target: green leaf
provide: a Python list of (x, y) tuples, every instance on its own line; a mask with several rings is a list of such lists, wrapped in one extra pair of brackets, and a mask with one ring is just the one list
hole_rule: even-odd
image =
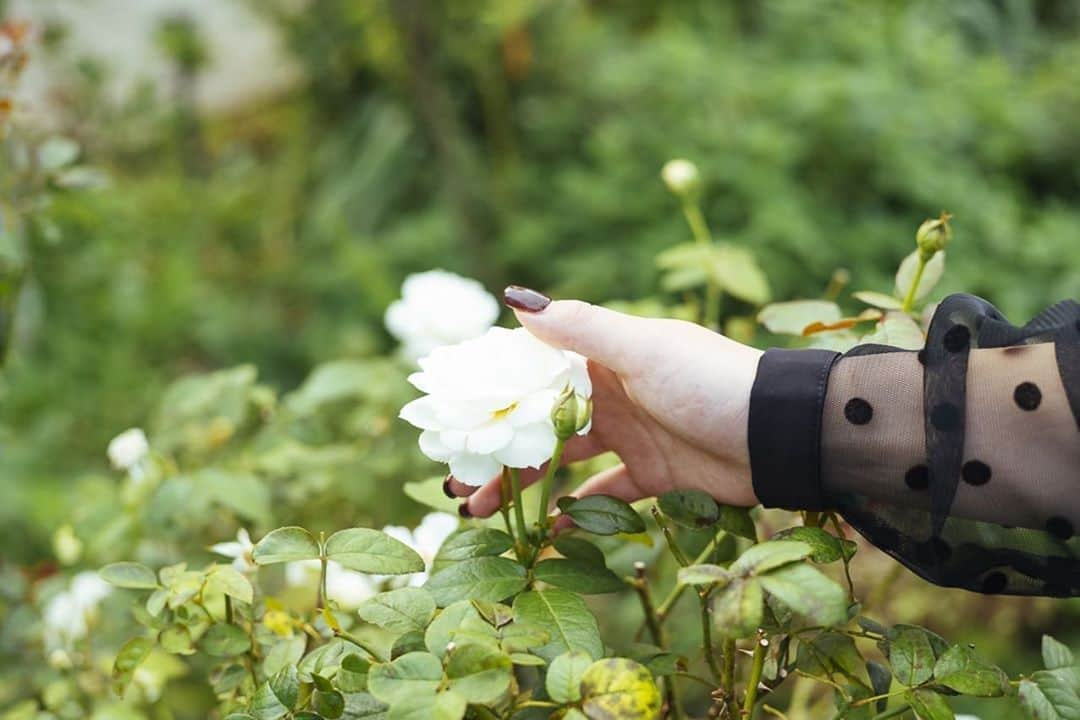
[(349, 720), (386, 720), (388, 707), (366, 692), (352, 693), (346, 695), (346, 712)]
[(962, 694), (989, 697), (1007, 694), (1010, 688), (1008, 678), (1001, 669), (981, 660), (972, 649), (965, 645), (954, 645), (939, 658), (934, 666), (933, 675), (936, 682)]
[(818, 634), (810, 640), (800, 642), (797, 657), (797, 664), (800, 669), (814, 675), (829, 677), (839, 674), (846, 680), (865, 687), (869, 686), (863, 673), (864, 661), (851, 637), (839, 633), (826, 631)]
[(748, 508), (744, 508), (725, 505), (720, 505), (720, 517), (717, 523), (717, 527), (737, 536), (746, 538), (753, 541), (757, 541), (756, 529)]
[(389, 663), (376, 664), (371, 667), (368, 677), (369, 692), (378, 699), (392, 706), (413, 697), (432, 695), (438, 690), (443, 678), (443, 668), (439, 658), (429, 653), (415, 652), (404, 655)]
[(768, 280), (765, 273), (752, 253), (746, 248), (726, 243), (715, 244), (711, 269), (720, 286), (729, 294), (739, 299), (755, 305), (759, 305), (768, 302), (771, 296)]
[(210, 570), (207, 576), (207, 583), (210, 588), (242, 602), (249, 604), (253, 602), (254, 592), (251, 582), (241, 573), (228, 565), (217, 565)]
[(397, 637), (392, 644), (390, 658), (394, 659), (411, 652), (422, 652), (426, 650), (423, 632), (413, 630)]
[(516, 594), (526, 587), (527, 581), (525, 569), (520, 565), (506, 558), (496, 557), (481, 557), (458, 562), (432, 575), (425, 586), (441, 608), (465, 599), (475, 600), (498, 601)]
[(194, 643), (190, 630), (182, 625), (174, 625), (164, 629), (158, 636), (158, 643), (164, 651), (170, 654), (186, 655), (190, 655), (195, 652)]
[(354, 653), (343, 658), (336, 679), (337, 685), (342, 692), (350, 693), (366, 692), (368, 685), (368, 677), (371, 666), (370, 662), (358, 654)]
[(719, 635), (729, 638), (744, 638), (753, 635), (762, 624), (764, 596), (760, 582), (754, 578), (734, 582), (724, 588), (717, 593), (713, 602), (713, 619)]
[(915, 712), (919, 720), (954, 720), (955, 715), (943, 697), (934, 691), (925, 689), (906, 691), (904, 698)]
[[(932, 291), (944, 274), (945, 264), (945, 252), (938, 252), (927, 263), (915, 295), (915, 301), (924, 300)], [(895, 295), (900, 298), (905, 298), (914, 281), (918, 265), (918, 250), (915, 250), (904, 259), (898, 269), (895, 279)]]
[(603, 645), (596, 620), (581, 597), (565, 590), (554, 588), (525, 592), (516, 597), (513, 604), (515, 621), (535, 624), (549, 634), (551, 639), (545, 646), (536, 649), (533, 653), (549, 661), (568, 651), (578, 650), (586, 653), (594, 659), (603, 656)]
[(348, 652), (345, 643), (341, 639), (335, 638), (325, 644), (308, 653), (297, 666), (301, 682), (312, 682), (312, 678), (316, 675), (329, 675), (339, 666), (341, 658)]
[(855, 298), (864, 303), (873, 307), (886, 310), (898, 310), (902, 308), (902, 301), (890, 295), (874, 291), (857, 291), (852, 294)]
[(512, 661), (507, 655), (486, 646), (474, 644), (465, 644), (454, 648), (448, 655), (446, 662), (446, 672), (449, 690), (474, 704), (493, 704), (509, 691), (513, 677)]
[(740, 575), (761, 574), (776, 568), (799, 561), (809, 556), (812, 552), (811, 546), (805, 543), (791, 540), (771, 540), (753, 546), (748, 549), (732, 563), (729, 570), (732, 575)]
[(300, 685), (297, 670), (292, 666), (287, 666), (270, 678), (269, 683), (270, 688), (274, 695), (281, 704), (290, 710), (295, 709), (300, 697)]
[(580, 561), (567, 559), (547, 559), (538, 563), (534, 569), (534, 579), (583, 594), (599, 594), (616, 592), (626, 587), (623, 580), (606, 568), (588, 564)]
[(303, 635), (291, 638), (280, 640), (269, 650), (263, 663), (263, 671), (266, 676), (273, 676), (286, 666), (298, 664), (303, 656), (306, 646), (306, 640)]
[(839, 538), (818, 527), (799, 526), (786, 529), (774, 535), (773, 539), (780, 540), (791, 540), (803, 542), (810, 546), (812, 550), (811, 557), (815, 563), (829, 563), (845, 558), (849, 559), (854, 555), (857, 545), (853, 542)]
[(448, 537), (439, 550), (434, 560), (433, 571), (437, 572), (451, 563), (478, 557), (501, 555), (513, 547), (513, 539), (504, 532), (491, 528), (467, 528)]
[(138, 563), (130, 562), (120, 562), (107, 565), (99, 571), (99, 575), (106, 581), (117, 587), (132, 589), (153, 589), (158, 587), (157, 577), (151, 569)]
[(697, 490), (681, 490), (661, 494), (656, 501), (659, 508), (665, 515), (678, 524), (691, 529), (699, 529), (709, 527), (716, 523), (720, 518), (720, 508), (717, 502), (708, 494)]
[(816, 322), (831, 324), (840, 320), (844, 316), (837, 304), (829, 301), (815, 300), (797, 300), (766, 305), (757, 315), (757, 320), (772, 333), (801, 336), (806, 327)]
[(381, 593), (362, 603), (358, 609), (358, 614), (362, 619), (392, 632), (400, 634), (416, 631), (423, 632), (434, 616), (436, 608), (435, 601), (429, 592), (423, 589), (414, 587), (406, 587)]
[(902, 629), (889, 644), (888, 658), (895, 678), (902, 684), (909, 687), (918, 686), (928, 681), (934, 675), (935, 657), (928, 636), (918, 628), (908, 627)]
[(606, 567), (606, 559), (602, 551), (594, 544), (584, 539), (567, 534), (561, 534), (554, 540), (554, 548), (567, 559), (577, 560), (595, 566)]
[[(876, 661), (871, 660), (866, 662), (865, 667), (869, 678), (871, 682), (871, 687), (874, 695), (885, 695), (889, 693), (892, 681), (892, 674), (888, 667)], [(885, 711), (888, 701), (887, 699), (883, 698), (876, 703), (878, 713)]]
[(277, 720), (288, 714), (289, 710), (278, 698), (268, 681), (259, 687), (251, 701), (248, 711), (259, 720)]
[(425, 571), (425, 564), (420, 555), (410, 547), (382, 532), (366, 528), (353, 528), (334, 533), (326, 542), (325, 549), (326, 556), (345, 567), (359, 572), (386, 575), (396, 575)]
[(723, 588), (735, 578), (727, 569), (720, 566), (708, 564), (686, 566), (678, 571), (678, 583), (698, 586), (705, 585), (715, 585), (719, 588)]
[[(483, 623), (479, 613), (469, 600), (461, 600), (450, 605), (443, 609), (428, 626), (425, 635), (425, 643), (428, 651), (441, 658), (445, 653), (447, 645), (455, 640), (461, 629), (469, 625), (471, 621)], [(495, 638), (495, 630), (491, 629), (491, 637)]]
[(404, 483), (403, 488), (405, 495), (420, 504), (436, 510), (453, 514), (457, 513), (460, 500), (455, 498), (448, 498), (442, 490), (445, 479), (445, 475), (438, 475), (419, 481)]
[(627, 533), (632, 534), (645, 532), (646, 528), (645, 523), (633, 508), (623, 500), (611, 496), (601, 495), (592, 495), (581, 498), (564, 497), (559, 499), (557, 504), (562, 513), (570, 516), (576, 525), (583, 530), (600, 535), (613, 535), (619, 533)]
[(817, 624), (828, 626), (844, 622), (847, 618), (847, 594), (841, 586), (811, 566), (804, 564), (793, 564), (770, 571), (759, 578), (763, 588), (797, 613)]
[(112, 673), (114, 688), (117, 694), (123, 696), (134, 675), (135, 670), (148, 656), (153, 646), (152, 641), (144, 637), (137, 637), (129, 640), (120, 648), (114, 661)]
[(229, 624), (214, 624), (200, 640), (200, 645), (207, 654), (217, 657), (228, 657), (246, 653), (251, 647), (250, 639), (247, 633), (238, 626)]
[(312, 707), (321, 717), (331, 720), (342, 717), (345, 710), (345, 699), (341, 692), (333, 689), (325, 690), (320, 689), (315, 691), (312, 698)]
[(1043, 635), (1041, 648), (1043, 661), (1045, 668), (1049, 670), (1076, 666), (1076, 662), (1073, 654), (1069, 648), (1052, 637), (1048, 635)]
[(387, 715), (387, 720), (460, 720), (465, 716), (467, 701), (455, 692), (441, 692), (436, 695), (429, 695), (410, 697), (392, 705)]
[(581, 680), (582, 709), (585, 715), (592, 720), (654, 720), (659, 717), (661, 706), (661, 695), (648, 669), (632, 660), (621, 658), (610, 658), (595, 662), (585, 672)]
[(1080, 697), (1075, 689), (1053, 671), (1040, 671), (1033, 674), (1030, 679), (1021, 680), (1019, 694), (1021, 704), (1034, 720), (1080, 720)]
[(925, 337), (920, 327), (911, 317), (904, 313), (897, 311), (889, 311), (877, 325), (874, 331), (860, 338), (859, 344), (882, 344), (910, 350), (921, 349), (925, 343)]
[(264, 536), (255, 546), (252, 553), (253, 560), (260, 565), (265, 565), (321, 558), (319, 545), (311, 534), (304, 528), (293, 526), (276, 529)]
[(580, 685), (585, 672), (593, 663), (593, 658), (586, 653), (579, 651), (574, 651), (557, 656), (551, 662), (545, 680), (545, 685), (548, 695), (556, 702), (564, 704), (576, 702), (581, 699)]

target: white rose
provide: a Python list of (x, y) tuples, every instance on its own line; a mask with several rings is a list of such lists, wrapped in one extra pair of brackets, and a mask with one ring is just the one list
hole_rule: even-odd
[(434, 512), (426, 515), (412, 532), (404, 526), (388, 526), (383, 528), (383, 532), (409, 546), (423, 558), (427, 571), (412, 574), (403, 578), (405, 584), (416, 587), (422, 586), (428, 578), (432, 563), (443, 543), (459, 526), (461, 520), (456, 516), (441, 512)]
[(480, 336), (496, 322), (500, 310), (497, 301), (478, 282), (440, 269), (408, 276), (402, 286), (402, 297), (389, 306), (385, 315), (385, 324), (390, 333), (402, 343), (402, 352), (413, 361), (441, 346)]
[(107, 455), (112, 465), (119, 470), (130, 470), (143, 460), (149, 453), (149, 443), (143, 430), (139, 428), (131, 428), (118, 435), (110, 441), (107, 450)]
[(240, 572), (254, 572), (257, 568), (252, 556), (254, 545), (247, 530), (240, 527), (235, 542), (218, 543), (210, 547), (211, 552), (226, 557), (233, 558), (232, 567)]
[(43, 616), (46, 645), (50, 650), (69, 647), (75, 642), (85, 637), (96, 612), (97, 606), (111, 591), (111, 586), (94, 572), (81, 572), (74, 577), (68, 589), (55, 595), (44, 608)]
[(449, 464), (451, 475), (464, 484), (480, 486), (498, 474), (503, 466), (515, 468), (539, 467), (550, 458), (557, 443), (551, 413), (562, 391), (569, 385), (584, 399), (592, 394), (585, 359), (573, 352), (555, 349), (539, 341), (523, 328), (511, 330), (495, 327), (480, 337), (438, 349), (419, 361), (421, 371), (410, 376), (408, 381), (427, 395), (405, 405), (399, 417), (424, 431), (419, 438), (421, 451), (431, 459)]

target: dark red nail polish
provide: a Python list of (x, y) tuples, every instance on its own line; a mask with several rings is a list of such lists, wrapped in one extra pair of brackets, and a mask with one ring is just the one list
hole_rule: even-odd
[(468, 507), (468, 503), (466, 502), (459, 505), (458, 512), (461, 517), (468, 519), (473, 517)]
[(551, 303), (551, 298), (535, 290), (515, 285), (511, 285), (504, 289), (504, 302), (509, 307), (531, 313), (536, 313), (545, 309)]
[(442, 490), (444, 494), (447, 498), (454, 499), (456, 496), (451, 489), (451, 482), (452, 476), (448, 474), (442, 485)]

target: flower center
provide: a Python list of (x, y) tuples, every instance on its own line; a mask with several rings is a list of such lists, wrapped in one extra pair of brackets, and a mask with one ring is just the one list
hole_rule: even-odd
[(501, 420), (505, 418), (514, 411), (518, 407), (519, 403), (515, 402), (510, 405), (502, 409), (496, 411), (492, 413), (492, 420)]

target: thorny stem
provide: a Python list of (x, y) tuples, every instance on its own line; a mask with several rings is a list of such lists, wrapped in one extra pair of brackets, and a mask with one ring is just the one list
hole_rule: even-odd
[(519, 471), (515, 468), (509, 468), (510, 483), (519, 543), (524, 547), (527, 542), (528, 538), (523, 509), (521, 487)]
[(735, 677), (735, 666), (736, 644), (735, 639), (728, 639), (724, 641), (722, 651), (722, 670), (720, 684), (720, 689), (724, 699), (724, 705), (729, 708), (733, 707), (735, 702), (735, 693), (734, 689)]
[(770, 643), (760, 630), (757, 636), (753, 653), (750, 676), (747, 682), (742, 711), (744, 716), (750, 717), (757, 699), (758, 687), (761, 681), (765, 658)]
[(538, 512), (538, 524), (541, 541), (546, 537), (547, 529), (548, 512), (551, 490), (565, 445), (566, 439), (558, 438), (550, 461), (541, 485), (541, 499)]
[[(634, 567), (634, 576), (630, 581), (639, 597), (647, 625), (654, 644), (665, 651), (667, 646), (661, 625), (658, 619), (646, 576), (646, 565), (642, 562), (635, 562)], [(665, 683), (665, 694), (669, 712), (673, 718), (681, 718), (681, 711), (674, 682), (670, 680)]]
[(712, 639), (712, 619), (709, 604), (709, 591), (707, 588), (699, 595), (703, 645), (705, 657), (713, 679), (716, 683), (720, 681), (721, 673), (719, 663), (716, 657)]
[[(697, 243), (702, 246), (711, 246), (713, 241), (711, 234), (696, 199), (684, 199), (682, 206), (683, 212)], [(709, 272), (707, 278), (703, 316), (703, 324), (710, 329), (717, 329), (719, 323), (720, 297), (720, 288), (713, 274)]]

